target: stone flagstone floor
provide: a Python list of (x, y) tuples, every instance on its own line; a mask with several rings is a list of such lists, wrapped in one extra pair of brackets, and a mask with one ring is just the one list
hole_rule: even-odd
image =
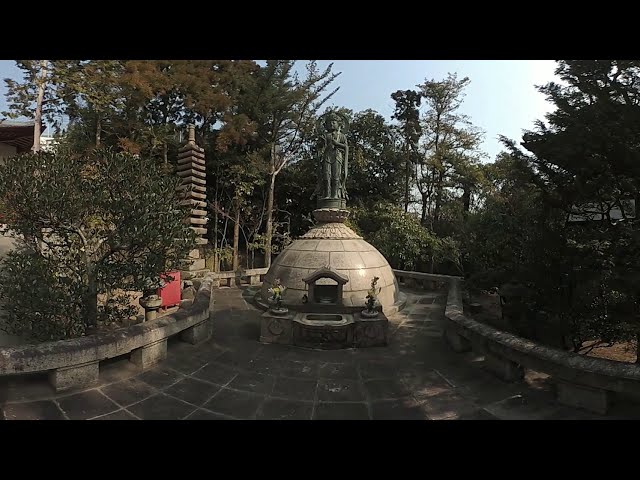
[[(140, 372), (124, 358), (101, 365), (100, 386), (57, 396), (42, 377), (25, 380), (0, 379), (0, 419), (86, 419), (109, 420), (162, 419), (211, 420), (234, 419), (347, 419), (351, 420), (382, 419), (415, 420), (463, 419), (594, 419), (603, 417), (554, 404), (552, 387), (544, 375), (529, 372), (525, 382), (514, 384), (503, 383), (482, 368), (482, 359), (472, 354), (456, 354), (440, 339), (446, 292), (407, 291), (409, 305), (391, 318), (389, 346), (369, 349), (320, 351), (258, 343), (260, 312), (249, 303), (255, 288), (221, 288), (216, 293), (213, 340), (197, 346), (170, 341), (169, 358), (150, 370)], [(639, 418), (628, 410), (615, 412), (606, 418)]]

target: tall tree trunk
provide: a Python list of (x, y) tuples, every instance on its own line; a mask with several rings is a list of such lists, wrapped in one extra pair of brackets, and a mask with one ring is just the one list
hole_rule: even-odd
[(98, 311), (97, 302), (97, 283), (95, 267), (89, 257), (85, 252), (84, 259), (86, 267), (86, 276), (87, 280), (84, 305), (86, 310), (86, 325), (89, 327), (93, 327), (97, 326), (97, 315)]
[(218, 251), (218, 217), (217, 200), (217, 196), (215, 200), (214, 217), (214, 268), (214, 272), (219, 272)]
[(101, 139), (101, 118), (100, 114), (98, 114), (96, 124), (96, 131), (95, 138), (96, 148), (100, 147)]
[(405, 151), (405, 174), (404, 197), (404, 212), (406, 213), (408, 212), (409, 198), (410, 168), (411, 164), (408, 154), (408, 151)]
[(268, 192), (266, 225), (265, 242), (265, 267), (269, 268), (271, 265), (272, 237), (273, 233), (273, 214), (274, 196), (276, 175), (275, 170), (274, 160), (272, 160), (272, 167), (270, 177), (270, 184)]
[(233, 263), (232, 267), (233, 271), (237, 271), (239, 268), (239, 237), (240, 231), (239, 227), (240, 219), (240, 210), (239, 201), (235, 201), (236, 205), (235, 204), (236, 212), (234, 225), (233, 238)]
[(470, 208), (471, 196), (471, 186), (467, 184), (465, 184), (462, 198), (463, 202), (463, 209), (465, 216), (469, 213)]
[(166, 141), (164, 142), (163, 143), (163, 160), (165, 168), (166, 170), (168, 167), (168, 145)]
[(444, 176), (443, 172), (438, 172), (438, 181), (436, 187), (437, 188), (433, 216), (433, 226), (432, 228), (435, 234), (435, 228), (439, 219), (441, 204), (442, 200), (443, 182), (443, 176)]
[(422, 225), (426, 225), (427, 216), (428, 196), (427, 194), (421, 192), (422, 202), (421, 221)]
[(38, 89), (36, 103), (34, 133), (34, 142), (32, 148), (33, 153), (41, 151), (40, 141), (42, 117), (42, 109), (46, 84), (46, 80), (48, 68), (48, 60), (41, 60), (41, 73), (40, 80), (38, 83)]

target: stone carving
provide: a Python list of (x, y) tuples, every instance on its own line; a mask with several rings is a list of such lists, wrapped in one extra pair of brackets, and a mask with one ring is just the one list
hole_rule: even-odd
[(345, 208), (348, 197), (346, 189), (346, 184), (348, 173), (348, 159), (349, 149), (346, 135), (349, 125), (348, 118), (343, 114), (333, 111), (329, 111), (321, 116), (317, 124), (318, 140), (317, 148), (318, 164), (318, 181), (314, 195), (318, 195), (318, 208)]
[(277, 336), (282, 334), (283, 333), (285, 329), (281, 322), (277, 319), (273, 319), (270, 323), (268, 327), (269, 332), (272, 334)]

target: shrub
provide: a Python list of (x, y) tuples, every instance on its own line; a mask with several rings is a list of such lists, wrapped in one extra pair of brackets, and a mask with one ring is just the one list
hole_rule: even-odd
[(3, 273), (0, 277), (0, 292), (5, 304), (6, 328), (17, 333), (21, 330), (40, 339), (81, 335), (87, 326), (96, 326), (101, 314), (103, 320), (126, 315), (128, 311), (123, 298), (115, 298), (99, 312), (97, 295), (114, 289), (148, 291), (161, 285), (160, 274), (177, 268), (194, 244), (195, 234), (184, 221), (190, 205), (181, 205), (177, 189), (179, 177), (166, 174), (155, 162), (134, 155), (103, 150), (87, 156), (76, 156), (60, 150), (52, 153), (23, 154), (0, 166), (0, 197), (5, 200), (7, 230), (21, 240), (23, 246), (4, 260)]

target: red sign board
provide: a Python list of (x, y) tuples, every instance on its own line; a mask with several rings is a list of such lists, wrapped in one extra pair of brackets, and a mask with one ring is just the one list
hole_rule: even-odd
[[(180, 305), (181, 299), (181, 276), (179, 271), (172, 271), (160, 276), (166, 282), (165, 286), (158, 290), (158, 294), (162, 300), (161, 308), (167, 308)], [(167, 278), (172, 276), (173, 280)]]

